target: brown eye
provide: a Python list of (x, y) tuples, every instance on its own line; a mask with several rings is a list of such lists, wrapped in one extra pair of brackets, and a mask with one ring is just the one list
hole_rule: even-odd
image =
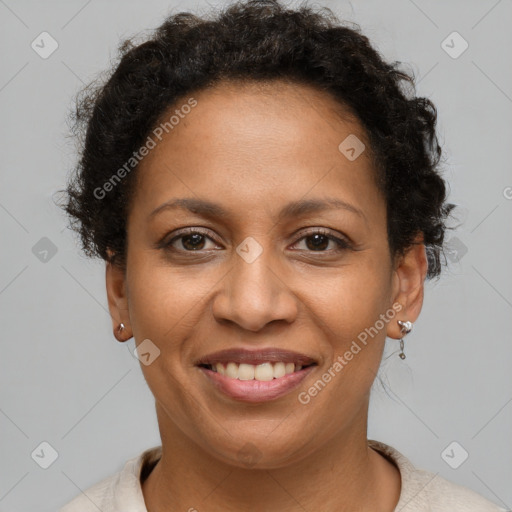
[(179, 237), (182, 241), (182, 245), (185, 249), (190, 250), (201, 250), (204, 246), (204, 235), (198, 233), (192, 234)]
[(341, 251), (350, 247), (350, 244), (346, 241), (331, 234), (330, 232), (322, 230), (317, 230), (304, 234), (296, 243), (296, 244), (302, 240), (305, 240), (306, 249), (305, 250), (317, 252), (331, 252), (328, 249), (329, 243), (334, 242), (333, 252)]
[[(328, 237), (322, 234), (317, 233), (309, 236), (305, 237), (307, 247), (311, 250), (322, 250), (326, 249), (331, 241)], [(311, 242), (312, 243), (308, 243), (308, 241)]]
[[(170, 241), (162, 243), (161, 247), (171, 251), (192, 252), (196, 251), (207, 250), (216, 247), (213, 239), (197, 228), (193, 228), (180, 233), (173, 237)], [(208, 239), (214, 244), (214, 247), (205, 247)]]

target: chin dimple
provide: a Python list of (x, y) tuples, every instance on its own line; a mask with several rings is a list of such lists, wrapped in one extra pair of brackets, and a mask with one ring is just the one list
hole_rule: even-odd
[(213, 365), (209, 365), (210, 369), (220, 374), (232, 379), (247, 380), (270, 381), (298, 371), (302, 369), (302, 365), (297, 365), (293, 363), (275, 362), (268, 362), (256, 365), (248, 364), (244, 363), (238, 364), (234, 362), (230, 362), (226, 364), (222, 363), (217, 363)]

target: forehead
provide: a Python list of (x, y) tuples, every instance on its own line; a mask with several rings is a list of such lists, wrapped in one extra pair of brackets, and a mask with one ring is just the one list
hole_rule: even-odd
[[(277, 81), (272, 83), (222, 83), (213, 88), (182, 98), (162, 116), (163, 123), (174, 114), (178, 122), (162, 134), (161, 139), (140, 164), (138, 169), (137, 202), (147, 210), (157, 206), (171, 197), (181, 196), (222, 197), (233, 204), (250, 205), (298, 199), (310, 193), (317, 196), (339, 191), (343, 199), (358, 197), (363, 209), (379, 199), (366, 135), (358, 120), (329, 95), (310, 86)], [(339, 147), (348, 139), (358, 141), (365, 148), (357, 158), (352, 160)], [(180, 107), (190, 103), (190, 97), (195, 101), (195, 106), (180, 111)]]

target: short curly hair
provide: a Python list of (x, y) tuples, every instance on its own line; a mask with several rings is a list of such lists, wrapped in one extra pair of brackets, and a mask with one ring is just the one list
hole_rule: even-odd
[(129, 38), (118, 47), (118, 61), (105, 79), (98, 78), (80, 92), (72, 116), (74, 134), (81, 142), (79, 162), (67, 185), (65, 202), (61, 205), (71, 220), (71, 228), (80, 235), (83, 249), (87, 256), (97, 256), (125, 268), (127, 216), (135, 187), (137, 166), (102, 199), (96, 192), (130, 159), (169, 108), (188, 95), (213, 87), (222, 80), (266, 83), (278, 79), (312, 86), (331, 95), (345, 110), (356, 115), (366, 132), (379, 187), (386, 200), (388, 241), (391, 255), (403, 254), (421, 235), (427, 250), (428, 265), (427, 280), (440, 274), (442, 248), (447, 218), (454, 205), (446, 203), (446, 185), (439, 171), (442, 151), (436, 134), (437, 110), (429, 99), (415, 96), (414, 76), (398, 69), (400, 62), (386, 63), (355, 24), (341, 23), (331, 10), (325, 7), (316, 9), (303, 5), (295, 10), (285, 8), (276, 0), (251, 0), (235, 2), (214, 15), (201, 18), (188, 12), (173, 13), (151, 34), (151, 38), (137, 45)]

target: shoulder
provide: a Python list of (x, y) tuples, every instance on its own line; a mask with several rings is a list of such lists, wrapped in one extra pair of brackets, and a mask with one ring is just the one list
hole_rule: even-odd
[(430, 506), (432, 511), (441, 512), (507, 512), (505, 508), (502, 508), (470, 489), (452, 482), (436, 474), (428, 471), (416, 469), (411, 475), (411, 478), (424, 485), (420, 495)]
[(134, 512), (146, 512), (140, 481), (140, 476), (158, 461), (161, 455), (161, 447), (154, 447), (133, 458), (126, 461), (122, 470), (100, 481), (82, 492), (71, 501), (64, 505), (58, 512), (99, 512), (115, 512), (127, 510)]
[(369, 439), (369, 446), (376, 450), (395, 464), (400, 471), (402, 482), (401, 494), (396, 508), (396, 512), (510, 512), (483, 497), (479, 494), (463, 486), (454, 483), (442, 477), (438, 474), (415, 468), (411, 461), (396, 449), (384, 443)]

